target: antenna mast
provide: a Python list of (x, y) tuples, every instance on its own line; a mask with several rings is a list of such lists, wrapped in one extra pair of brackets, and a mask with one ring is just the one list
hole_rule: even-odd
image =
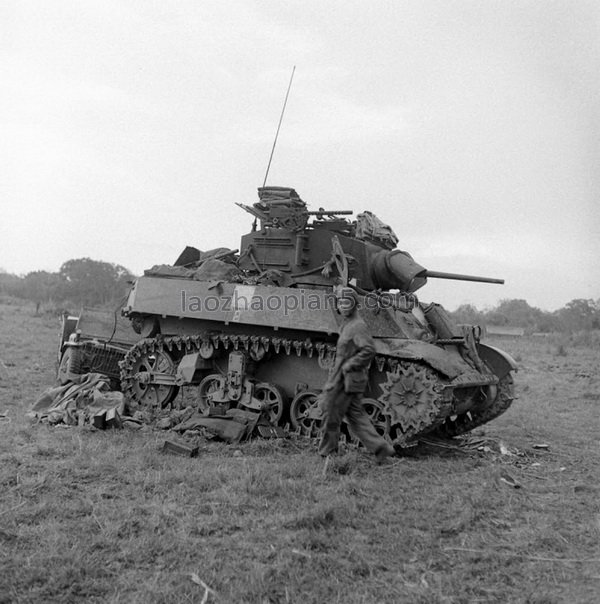
[(295, 70), (295, 66), (293, 66), (292, 72), (286, 94), (282, 110), (277, 129), (274, 141), (269, 160), (263, 184), (263, 187), (265, 187), (271, 163), (276, 145), (286, 106)]

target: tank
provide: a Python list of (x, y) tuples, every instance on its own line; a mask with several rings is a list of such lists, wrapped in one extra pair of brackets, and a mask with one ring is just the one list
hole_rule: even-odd
[(377, 353), (371, 365), (364, 405), (378, 431), (397, 447), (407, 447), (430, 431), (454, 437), (501, 415), (512, 404), (514, 361), (506, 352), (480, 342), (480, 328), (456, 324), (440, 304), (420, 302), (416, 294), (431, 278), (503, 283), (498, 279), (429, 271), (397, 247), (398, 238), (392, 229), (367, 210), (351, 220), (352, 210), (310, 210), (293, 188), (259, 187), (259, 201), (251, 205), (237, 204), (254, 217), (250, 232), (242, 236), (238, 249), (222, 248), (205, 252), (187, 246), (173, 265), (155, 266), (134, 282), (123, 312), (141, 339), (130, 349), (121, 364), (121, 385), (130, 406), (153, 413), (171, 405), (196, 407), (205, 414), (223, 413), (235, 407), (261, 414), (260, 422), (275, 426), (289, 424), (300, 433), (316, 437), (320, 427), (319, 396), (334, 360), (336, 342), (342, 319), (335, 307), (335, 288), (349, 285), (360, 298), (359, 312), (375, 340)]

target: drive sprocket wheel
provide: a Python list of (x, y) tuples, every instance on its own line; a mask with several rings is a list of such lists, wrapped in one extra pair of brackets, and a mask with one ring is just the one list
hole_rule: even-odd
[(444, 437), (454, 437), (465, 433), (496, 418), (505, 412), (511, 405), (514, 399), (513, 379), (511, 374), (509, 373), (501, 379), (497, 386), (497, 395), (492, 403), (480, 411), (472, 410), (467, 413), (461, 414), (452, 422), (449, 417), (435, 432), (438, 435)]
[(152, 383), (152, 376), (159, 374), (171, 376), (176, 373), (176, 364), (168, 352), (157, 342), (143, 342), (139, 343), (130, 349), (122, 362), (121, 377), (121, 383), (123, 391), (130, 402), (136, 404), (142, 408), (148, 408), (159, 409), (165, 406), (174, 399), (178, 391), (178, 387), (170, 384)]
[(442, 421), (445, 416), (449, 404), (444, 401), (443, 393), (445, 385), (438, 374), (431, 368), (414, 362), (400, 361), (392, 370), (387, 372), (387, 381), (381, 385), (383, 393), (378, 400), (383, 406), (383, 411), (390, 419), (391, 427), (395, 434), (394, 442), (402, 446), (406, 445), (421, 433), (429, 431)]

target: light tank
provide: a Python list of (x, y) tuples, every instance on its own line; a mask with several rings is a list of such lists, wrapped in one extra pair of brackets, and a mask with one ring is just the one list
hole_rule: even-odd
[(272, 426), (288, 424), (305, 435), (316, 436), (320, 426), (319, 396), (335, 357), (335, 344), (342, 320), (335, 306), (335, 288), (349, 285), (359, 294), (359, 312), (375, 340), (377, 353), (371, 365), (364, 404), (377, 430), (398, 447), (408, 446), (424, 434), (434, 431), (452, 436), (466, 432), (502, 414), (513, 401), (513, 374), (517, 365), (507, 353), (479, 341), (480, 328), (456, 324), (440, 304), (420, 302), (415, 294), (431, 277), (497, 283), (502, 280), (429, 271), (396, 247), (398, 240), (392, 229), (370, 212), (359, 213), (353, 221), (346, 218), (352, 210), (309, 210), (294, 189), (279, 187), (259, 187), (259, 201), (251, 206), (237, 204), (255, 217), (251, 231), (241, 237), (240, 249), (220, 248), (207, 253), (188, 246), (173, 265), (154, 266), (134, 283), (123, 312), (141, 338), (129, 351), (121, 364), (121, 386), (131, 406), (155, 412), (171, 404), (197, 406), (204, 414), (221, 413), (233, 407), (254, 411)]

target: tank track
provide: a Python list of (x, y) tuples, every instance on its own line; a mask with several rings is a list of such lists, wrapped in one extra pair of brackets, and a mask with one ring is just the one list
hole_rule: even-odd
[(440, 426), (435, 430), (435, 434), (442, 437), (450, 438), (464, 434), (498, 417), (506, 411), (511, 405), (514, 399), (514, 387), (512, 375), (509, 373), (500, 380), (497, 387), (497, 394), (492, 404), (479, 412), (473, 411), (460, 415), (453, 422), (449, 418)]
[[(197, 353), (201, 354), (214, 350), (236, 351), (243, 350), (256, 355), (262, 350), (266, 353), (273, 350), (278, 355), (282, 349), (287, 356), (294, 353), (299, 357), (305, 354), (310, 358), (317, 354), (320, 366), (325, 369), (329, 368), (335, 356), (335, 346), (320, 342), (314, 343), (310, 339), (298, 340), (276, 337), (219, 334), (207, 336), (196, 335), (192, 336), (160, 336), (140, 340), (129, 350), (120, 365), (121, 371), (121, 386), (127, 400), (138, 407), (144, 407), (147, 403), (144, 389), (140, 389), (136, 375), (140, 360), (159, 354), (163, 354), (174, 360), (173, 367), (164, 374), (174, 376), (176, 372), (175, 358), (186, 354)], [(162, 397), (158, 396), (156, 406), (164, 406), (171, 402), (174, 394)], [(178, 386), (169, 386), (170, 390)]]
[[(309, 339), (299, 340), (277, 337), (219, 334), (218, 335), (160, 336), (141, 340), (130, 349), (121, 363), (121, 386), (129, 405), (135, 409), (157, 410), (170, 404), (177, 394), (178, 386), (174, 384), (142, 384), (138, 376), (139, 371), (150, 371), (156, 374), (175, 377), (177, 360), (186, 354), (197, 353), (204, 355), (220, 350), (229, 351), (246, 350), (251, 356), (259, 351), (310, 356), (317, 354), (320, 367), (326, 370), (331, 367), (335, 358), (335, 345), (318, 342)], [(382, 392), (378, 399), (364, 399), (371, 403), (370, 414), (377, 414), (372, 419), (378, 428), (389, 441), (401, 447), (407, 445), (420, 434), (428, 432), (442, 424), (450, 412), (451, 400), (447, 390), (448, 385), (437, 372), (425, 365), (416, 362), (401, 360), (383, 355), (376, 355), (374, 363), (379, 373), (378, 382)], [(308, 436), (316, 436), (321, 421), (318, 409), (318, 395), (305, 400), (302, 406), (302, 417), (291, 417), (292, 425)]]

